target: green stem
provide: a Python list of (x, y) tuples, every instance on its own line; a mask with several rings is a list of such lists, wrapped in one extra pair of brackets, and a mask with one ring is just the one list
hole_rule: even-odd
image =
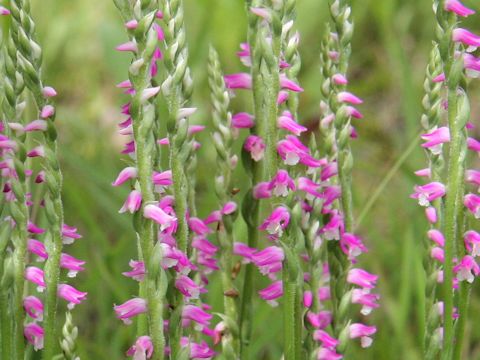
[[(301, 333), (302, 329), (301, 314), (301, 292), (299, 289), (296, 279), (291, 279), (288, 273), (288, 269), (285, 269), (284, 274), (284, 295), (283, 299), (284, 303), (284, 360), (302, 360), (302, 338)], [(287, 266), (285, 262), (283, 266)]]
[(464, 144), (462, 137), (462, 130), (459, 125), (457, 120), (457, 100), (456, 87), (449, 86), (448, 101), (449, 106), (448, 119), (451, 137), (449, 157), (447, 189), (445, 204), (445, 220), (444, 225), (445, 245), (444, 250), (445, 256), (444, 269), (444, 343), (442, 359), (450, 359), (453, 342), (453, 322), (452, 318), (453, 308), (453, 267), (454, 247), (457, 240), (457, 216), (459, 207), (462, 205), (458, 198), (463, 198), (464, 167), (462, 157), (462, 148)]

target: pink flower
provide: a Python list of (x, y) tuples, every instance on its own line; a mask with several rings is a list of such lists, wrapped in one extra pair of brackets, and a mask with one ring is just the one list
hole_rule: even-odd
[(284, 129), (291, 132), (292, 133), (297, 136), (300, 136), (302, 132), (308, 131), (307, 130), (307, 128), (299, 124), (293, 119), (293, 115), (288, 111), (284, 111), (277, 121), (277, 124), (279, 128)]
[(32, 158), (35, 157), (44, 157), (45, 155), (45, 150), (43, 146), (38, 146), (34, 148), (27, 153), (27, 156)]
[(339, 345), (340, 342), (336, 339), (331, 336), (325, 331), (320, 329), (321, 330), (315, 330), (313, 335), (313, 339), (322, 343), (323, 347), (332, 349)]
[(145, 300), (141, 298), (134, 298), (129, 300), (123, 304), (114, 306), (114, 310), (116, 313), (117, 318), (121, 319), (127, 325), (132, 323), (131, 318), (137, 315), (142, 314), (147, 312), (147, 304)]
[(71, 244), (77, 239), (81, 238), (82, 236), (78, 233), (76, 228), (64, 224), (62, 228), (63, 244)]
[(10, 10), (9, 10), (6, 8), (2, 6), (0, 6), (0, 15), (3, 16), (10, 15)]
[(444, 236), (439, 230), (435, 229), (432, 229), (427, 232), (427, 234), (428, 238), (435, 242), (438, 245), (442, 247), (443, 247), (445, 243), (445, 239)]
[(470, 252), (471, 256), (474, 257), (480, 256), (480, 234), (473, 230), (469, 230), (471, 231), (467, 231), (464, 235), (464, 240), (467, 251)]
[(377, 282), (378, 276), (370, 273), (362, 269), (356, 268), (352, 268), (349, 272), (347, 276), (347, 282), (354, 285), (367, 289), (371, 289), (375, 287)]
[(192, 243), (192, 247), (206, 254), (210, 255), (214, 255), (218, 250), (218, 248), (205, 238), (199, 237), (194, 238), (194, 239)]
[(369, 337), (372, 335), (376, 333), (376, 327), (374, 326), (367, 326), (363, 324), (359, 323), (354, 323), (350, 325), (349, 330), (349, 335), (351, 339), (359, 338), (360, 336), (361, 340), (361, 346), (364, 348), (369, 347), (372, 343), (373, 340)]
[(44, 259), (43, 260), (48, 258), (48, 254), (46, 251), (45, 245), (41, 242), (37, 240), (33, 239), (29, 239), (27, 245), (27, 247), (28, 251), (32, 253), (37, 255), (40, 259)]
[(137, 338), (137, 339), (134, 345), (131, 346), (126, 353), (127, 356), (133, 356), (133, 360), (144, 360), (149, 359), (152, 357), (154, 349), (153, 344), (149, 336), (141, 336)]
[(125, 167), (119, 174), (117, 178), (112, 184), (112, 186), (119, 186), (127, 181), (131, 179), (135, 179), (137, 176), (137, 169), (134, 167)]
[(69, 270), (67, 276), (71, 278), (75, 277), (78, 272), (84, 270), (83, 266), (86, 262), (82, 260), (80, 260), (68, 254), (64, 253), (61, 254), (60, 262), (60, 266), (65, 269)]
[(225, 75), (224, 78), (226, 87), (230, 89), (251, 89), (252, 87), (252, 82), (251, 75), (246, 73), (236, 73), (238, 74)]
[(422, 147), (427, 148), (434, 154), (437, 155), (441, 153), (442, 148), (442, 144), (450, 141), (450, 132), (448, 127), (441, 127), (436, 129), (429, 133), (421, 135), (421, 138), (427, 142), (422, 144)]
[(295, 191), (295, 185), (293, 179), (291, 178), (286, 170), (279, 170), (273, 178), (269, 184), (268, 190), (272, 191), (273, 195), (278, 196), (282, 196), (284, 197), (288, 195), (288, 190)]
[(193, 359), (209, 359), (215, 356), (216, 355), (215, 351), (209, 348), (208, 344), (204, 341), (200, 342), (202, 343), (197, 343), (189, 341), (188, 342), (188, 338), (182, 338), (185, 339), (183, 342), (181, 341), (182, 346), (186, 346), (188, 345), (190, 349), (190, 358)]
[(280, 280), (274, 282), (265, 288), (259, 291), (258, 292), (261, 298), (265, 300), (272, 306), (278, 306), (278, 302), (275, 300), (283, 296), (283, 282)]
[(257, 162), (259, 161), (263, 158), (266, 146), (262, 138), (258, 136), (254, 135), (249, 135), (246, 139), (244, 145), (244, 149), (251, 154), (252, 159)]
[(320, 229), (320, 233), (323, 234), (326, 240), (340, 240), (342, 234), (344, 230), (344, 226), (343, 217), (337, 210), (333, 210), (331, 214), (330, 220)]
[(45, 131), (47, 128), (47, 122), (44, 120), (35, 120), (31, 122), (24, 127), (25, 132), (41, 131)]
[(202, 287), (198, 285), (191, 279), (187, 276), (185, 275), (181, 275), (176, 279), (175, 284), (175, 286), (188, 300), (189, 298), (198, 299), (201, 291)]
[(236, 212), (237, 208), (237, 204), (233, 201), (229, 201), (222, 207), (221, 212), (222, 215), (230, 215)]
[(69, 302), (67, 306), (70, 310), (74, 308), (75, 305), (79, 304), (84, 300), (86, 299), (87, 294), (86, 292), (82, 292), (67, 284), (59, 284), (57, 292), (58, 296), (64, 299)]
[(370, 314), (372, 310), (379, 307), (378, 301), (380, 296), (377, 294), (370, 293), (370, 289), (353, 289), (352, 294), (352, 303), (357, 304), (363, 305), (361, 311), (362, 315), (366, 316)]
[(473, 257), (469, 255), (464, 256), (459, 264), (455, 266), (453, 270), (456, 274), (458, 281), (466, 281), (471, 284), (474, 280), (474, 278), (480, 274), (480, 267), (475, 261)]
[(121, 273), (125, 276), (130, 277), (135, 280), (138, 281), (143, 281), (145, 273), (145, 267), (144, 262), (140, 261), (130, 260), (129, 265), (132, 269), (131, 271)]
[(477, 186), (480, 186), (480, 171), (474, 170), (467, 170), (466, 172), (466, 176), (465, 180), (468, 182), (473, 184)]
[(253, 189), (253, 197), (256, 199), (262, 199), (269, 198), (273, 195), (270, 189), (270, 182), (259, 182)]
[(24, 275), (25, 279), (37, 285), (37, 291), (42, 292), (43, 292), (46, 286), (44, 280), (44, 271), (38, 267), (30, 266), (25, 269), (25, 273)]
[(313, 296), (312, 291), (308, 290), (303, 292), (303, 303), (304, 307), (309, 308), (312, 306), (313, 302)]
[(40, 299), (34, 296), (29, 296), (23, 299), (23, 306), (27, 314), (34, 319), (39, 321), (43, 320), (43, 314), (44, 308), (43, 304)]
[(136, 190), (132, 190), (129, 194), (126, 200), (123, 205), (119, 211), (119, 213), (124, 213), (128, 211), (128, 212), (132, 214), (140, 209), (142, 201), (142, 196), (140, 191)]
[(160, 230), (162, 231), (175, 225), (177, 220), (175, 217), (169, 215), (160, 207), (155, 205), (149, 204), (144, 207), (144, 217), (151, 220), (155, 221), (156, 223), (160, 225)]
[[(298, 187), (298, 189), (304, 192), (305, 192), (310, 195), (310, 198), (321, 198), (322, 194), (317, 191), (321, 188), (321, 185), (316, 183), (310, 179), (306, 177), (299, 177), (297, 181)], [(307, 196), (308, 199), (308, 195)]]
[(282, 104), (288, 100), (289, 96), (289, 95), (288, 91), (283, 91), (283, 90), (279, 92), (277, 99), (277, 103), (278, 105)]
[(454, 12), (455, 13), (459, 16), (466, 17), (475, 13), (475, 11), (464, 6), (460, 1), (456, 0), (446, 0), (444, 6), (446, 11)]
[(24, 330), (24, 335), (28, 342), (33, 345), (35, 351), (37, 351), (43, 348), (44, 344), (44, 331), (42, 327), (35, 323), (30, 323), (25, 325)]
[(319, 167), (324, 164), (320, 161), (315, 159), (311, 156), (308, 148), (299, 141), (296, 137), (291, 135), (287, 135), (285, 139), (278, 142), (277, 145), (277, 151), (286, 164), (292, 166), (298, 164), (299, 162), (309, 167)]
[(414, 187), (415, 193), (411, 195), (411, 199), (412, 198), (418, 199), (419, 205), (424, 206), (429, 206), (431, 202), (438, 198), (443, 197), (446, 192), (445, 186), (441, 183), (437, 182), (432, 182), (422, 186), (418, 186), (418, 185)]
[(281, 75), (280, 73), (280, 85), (282, 89), (289, 90), (295, 92), (303, 92), (304, 89), (298, 85), (298, 84), (293, 81), (292, 80), (288, 79), (286, 75), (282, 73)]
[(322, 347), (318, 349), (317, 356), (317, 360), (339, 360), (343, 359), (343, 356), (341, 354), (335, 353), (337, 352), (333, 349), (330, 349)]
[(355, 105), (362, 104), (363, 102), (363, 100), (359, 98), (350, 92), (343, 91), (338, 93), (337, 98), (338, 101), (344, 103), (349, 103)]
[(323, 329), (330, 325), (332, 321), (333, 317), (330, 311), (321, 311), (317, 314), (310, 311), (308, 311), (306, 317), (308, 321), (314, 328), (318, 328)]
[(430, 256), (441, 263), (445, 262), (444, 261), (444, 250), (441, 248), (437, 247), (433, 247), (430, 252)]
[(473, 138), (469, 137), (467, 139), (467, 145), (468, 149), (476, 152), (480, 152), (480, 142)]
[(213, 316), (209, 314), (199, 307), (194, 305), (186, 305), (183, 309), (182, 314), (182, 318), (184, 322), (184, 326), (188, 326), (188, 324), (192, 321), (197, 324), (196, 328), (201, 331), (204, 327), (208, 327)]
[(266, 230), (270, 235), (277, 236), (282, 236), (283, 232), (288, 225), (290, 220), (290, 214), (288, 210), (284, 207), (280, 206), (273, 210), (273, 211), (265, 220), (259, 227), (260, 230)]
[(245, 128), (252, 128), (255, 124), (253, 115), (250, 114), (245, 112), (239, 112), (241, 113), (237, 113), (232, 116), (232, 125), (233, 127), (238, 129)]
[(464, 198), (464, 204), (474, 216), (476, 219), (480, 219), (480, 196), (473, 194), (466, 194)]
[(264, 249), (255, 253), (251, 256), (252, 262), (258, 267), (260, 271), (263, 275), (268, 275), (280, 271), (282, 267), (282, 262), (284, 259), (284, 252), (282, 248), (274, 246), (272, 246)]
[(258, 250), (254, 248), (252, 248), (243, 243), (239, 242), (235, 242), (234, 244), (233, 253), (244, 258), (244, 263), (249, 263), (251, 262), (253, 258), (253, 254)]
[(125, 52), (129, 51), (133, 52), (137, 52), (138, 50), (137, 44), (135, 42), (131, 41), (129, 42), (128, 42), (118, 45), (116, 48), (117, 51)]
[(342, 250), (350, 259), (354, 258), (358, 256), (363, 252), (367, 252), (367, 249), (362, 242), (360, 237), (353, 234), (347, 233), (343, 233), (340, 240), (340, 245)]
[(332, 77), (333, 82), (337, 85), (347, 85), (348, 83), (348, 82), (347, 78), (343, 75), (339, 73), (335, 74)]
[(479, 47), (480, 45), (480, 38), (478, 35), (474, 34), (467, 30), (462, 28), (457, 28), (453, 30), (452, 35), (452, 40), (455, 42), (460, 42), (467, 46)]
[(436, 223), (438, 219), (437, 216), (436, 208), (431, 206), (425, 209), (425, 213), (428, 221), (430, 222), (428, 223), (434, 224)]
[(208, 234), (212, 232), (208, 226), (200, 219), (196, 217), (190, 217), (188, 220), (188, 225), (191, 231), (198, 235), (204, 235)]
[(52, 117), (55, 113), (55, 108), (51, 105), (45, 105), (42, 109), (40, 115), (40, 117), (44, 119), (47, 118)]

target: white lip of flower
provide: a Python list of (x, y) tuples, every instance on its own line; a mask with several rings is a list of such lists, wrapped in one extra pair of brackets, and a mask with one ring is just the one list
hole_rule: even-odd
[(287, 152), (286, 156), (284, 161), (286, 165), (287, 165), (293, 166), (299, 163), (300, 158), (297, 153), (293, 152)]
[(478, 207), (477, 207), (475, 211), (474, 216), (476, 219), (480, 219), (480, 206)]
[(280, 196), (285, 197), (288, 195), (288, 189), (286, 185), (284, 184), (276, 184), (273, 190), (273, 194), (276, 196)]
[(420, 193), (418, 198), (418, 202), (420, 206), (428, 207), (430, 204), (430, 203), (428, 199), (428, 195), (424, 193)]
[(432, 154), (435, 155), (440, 155), (442, 152), (443, 144), (441, 143), (436, 145), (435, 145), (429, 148)]
[(280, 223), (274, 222), (270, 222), (272, 223), (269, 223), (266, 229), (268, 233), (272, 235), (276, 235), (281, 236), (283, 232), (282, 228)]
[(279, 306), (278, 305), (278, 302), (274, 300), (268, 300), (266, 301), (270, 306), (275, 307)]
[(457, 279), (460, 281), (466, 280), (468, 283), (472, 283), (474, 280), (474, 276), (470, 270), (463, 268), (457, 273)]
[(67, 273), (67, 277), (71, 278), (75, 278), (78, 272), (79, 271), (71, 270)]
[(37, 289), (38, 292), (43, 293), (45, 289), (46, 288), (42, 286), (38, 286)]
[(264, 149), (258, 148), (260, 147), (254, 147), (256, 148), (252, 149), (251, 154), (252, 159), (257, 162), (261, 160), (263, 157), (264, 153)]
[(359, 256), (359, 254), (360, 256), (362, 252), (361, 249), (357, 246), (353, 246), (355, 247), (350, 248), (350, 252), (349, 250), (350, 256), (355, 257)]
[(173, 259), (169, 259), (171, 258), (164, 257), (162, 260), (162, 265), (167, 268), (169, 268), (177, 265), (178, 261), (179, 260)]
[(361, 310), (362, 311), (360, 311), (362, 315), (366, 316), (370, 314), (371, 313), (373, 309), (371, 307), (364, 305)]
[(362, 348), (366, 348), (370, 346), (371, 346), (371, 345), (373, 341), (370, 337), (366, 336), (362, 336), (364, 337), (361, 337), (361, 346)]
[(474, 257), (480, 256), (480, 245), (476, 243), (472, 245), (472, 251), (471, 255)]
[(326, 240), (339, 240), (340, 238), (339, 230), (336, 228), (334, 229), (328, 230), (324, 232), (324, 236)]

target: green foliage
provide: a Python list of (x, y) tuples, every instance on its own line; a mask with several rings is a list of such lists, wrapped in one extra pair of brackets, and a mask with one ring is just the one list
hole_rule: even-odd
[[(129, 57), (116, 54), (114, 47), (127, 39), (121, 21), (112, 1), (43, 0), (34, 2), (32, 10), (43, 46), (46, 84), (55, 86), (59, 92), (57, 118), (59, 137), (59, 153), (64, 171), (65, 222), (77, 225), (84, 237), (75, 247), (74, 256), (87, 260), (87, 270), (75, 283), (88, 294), (88, 302), (76, 309), (73, 315), (79, 330), (77, 349), (82, 359), (120, 359), (134, 337), (135, 327), (125, 327), (114, 315), (112, 307), (137, 292), (136, 284), (120, 275), (136, 252), (136, 243), (129, 216), (116, 213), (127, 194), (126, 190), (111, 189), (110, 184), (123, 165), (118, 154), (124, 141), (116, 133), (116, 125), (121, 117), (118, 110), (123, 97), (114, 85), (124, 79)], [(362, 111), (366, 118), (358, 123), (359, 138), (352, 146), (356, 161), (354, 168), (354, 212), (358, 216), (377, 187), (420, 130), (421, 101), (424, 72), (433, 38), (434, 20), (429, 1), (407, 0), (364, 0), (355, 2), (353, 12), (356, 25), (350, 70), (351, 90), (365, 99)], [(381, 308), (374, 313), (372, 321), (379, 329), (372, 349), (359, 351), (352, 347), (348, 359), (420, 359), (423, 325), (424, 277), (422, 266), (422, 241), (427, 225), (420, 210), (408, 196), (416, 180), (412, 172), (425, 165), (422, 150), (418, 147), (398, 169), (362, 222), (359, 231), (365, 238), (371, 251), (360, 259), (363, 266), (380, 275)], [(206, 66), (209, 44), (216, 46), (225, 72), (239, 72), (242, 67), (235, 55), (239, 43), (246, 40), (246, 22), (243, 0), (185, 0), (185, 20), (190, 52), (190, 64), (195, 84), (192, 104), (200, 109), (191, 121), (211, 126)], [(304, 0), (298, 4), (298, 25), (302, 38), (299, 49), (302, 57), (302, 69), (298, 77), (305, 91), (300, 97), (300, 120), (317, 129), (320, 75), (318, 62), (324, 22), (328, 17), (326, 1)], [(282, 317), (257, 298), (251, 359), (279, 359), (281, 355)], [(198, 170), (199, 216), (205, 216), (217, 203), (211, 169), (215, 166), (215, 150), (207, 132), (199, 138), (203, 142)], [(222, 306), (220, 281), (212, 278), (210, 296), (214, 311)], [(479, 344), (480, 329), (469, 324), (466, 336), (471, 344)], [(479, 290), (474, 287), (472, 294), (472, 315), (480, 311)], [(472, 89), (470, 94), (474, 115), (478, 110), (478, 89)], [(236, 112), (242, 110), (247, 98), (240, 96), (232, 102)], [(467, 358), (480, 358), (480, 346), (471, 346)], [(244, 225), (240, 222), (236, 234), (247, 236)], [(246, 184), (243, 174), (235, 174), (237, 184)], [(259, 324), (268, 323), (269, 331), (258, 332)], [(264, 279), (258, 275), (257, 290), (262, 288)], [(466, 5), (480, 9), (473, 1), (465, 1)], [(479, 25), (468, 23), (471, 28), (479, 30)]]

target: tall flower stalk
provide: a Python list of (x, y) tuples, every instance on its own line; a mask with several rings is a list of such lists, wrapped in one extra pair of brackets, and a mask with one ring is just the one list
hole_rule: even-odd
[(162, 255), (161, 248), (157, 245), (158, 219), (156, 215), (164, 211), (156, 206), (157, 200), (153, 182), (154, 168), (157, 162), (157, 147), (154, 128), (157, 117), (155, 108), (154, 99), (161, 89), (152, 85), (153, 70), (157, 57), (159, 31), (155, 22), (159, 12), (156, 1), (129, 3), (125, 1), (115, 1), (124, 19), (130, 41), (116, 48), (121, 51), (132, 51), (133, 59), (129, 69), (129, 80), (120, 86), (127, 87), (132, 99), (126, 108), (129, 118), (125, 127), (132, 129), (125, 134), (133, 134), (133, 149), (127, 148), (126, 152), (135, 154), (135, 166), (124, 169), (113, 185), (119, 185), (129, 179), (136, 179), (136, 183), (121, 212), (127, 211), (134, 213), (141, 210), (143, 217), (136, 217), (135, 224), (142, 263), (131, 263), (132, 266), (141, 266), (141, 275), (124, 274), (140, 281), (140, 293), (145, 299), (137, 298), (115, 308), (119, 317), (123, 319), (123, 312), (136, 305), (136, 311), (147, 314), (147, 323), (139, 321), (137, 342), (144, 338), (148, 338), (153, 348), (153, 359), (164, 359), (165, 344), (163, 317), (166, 288), (166, 275), (160, 265)]

